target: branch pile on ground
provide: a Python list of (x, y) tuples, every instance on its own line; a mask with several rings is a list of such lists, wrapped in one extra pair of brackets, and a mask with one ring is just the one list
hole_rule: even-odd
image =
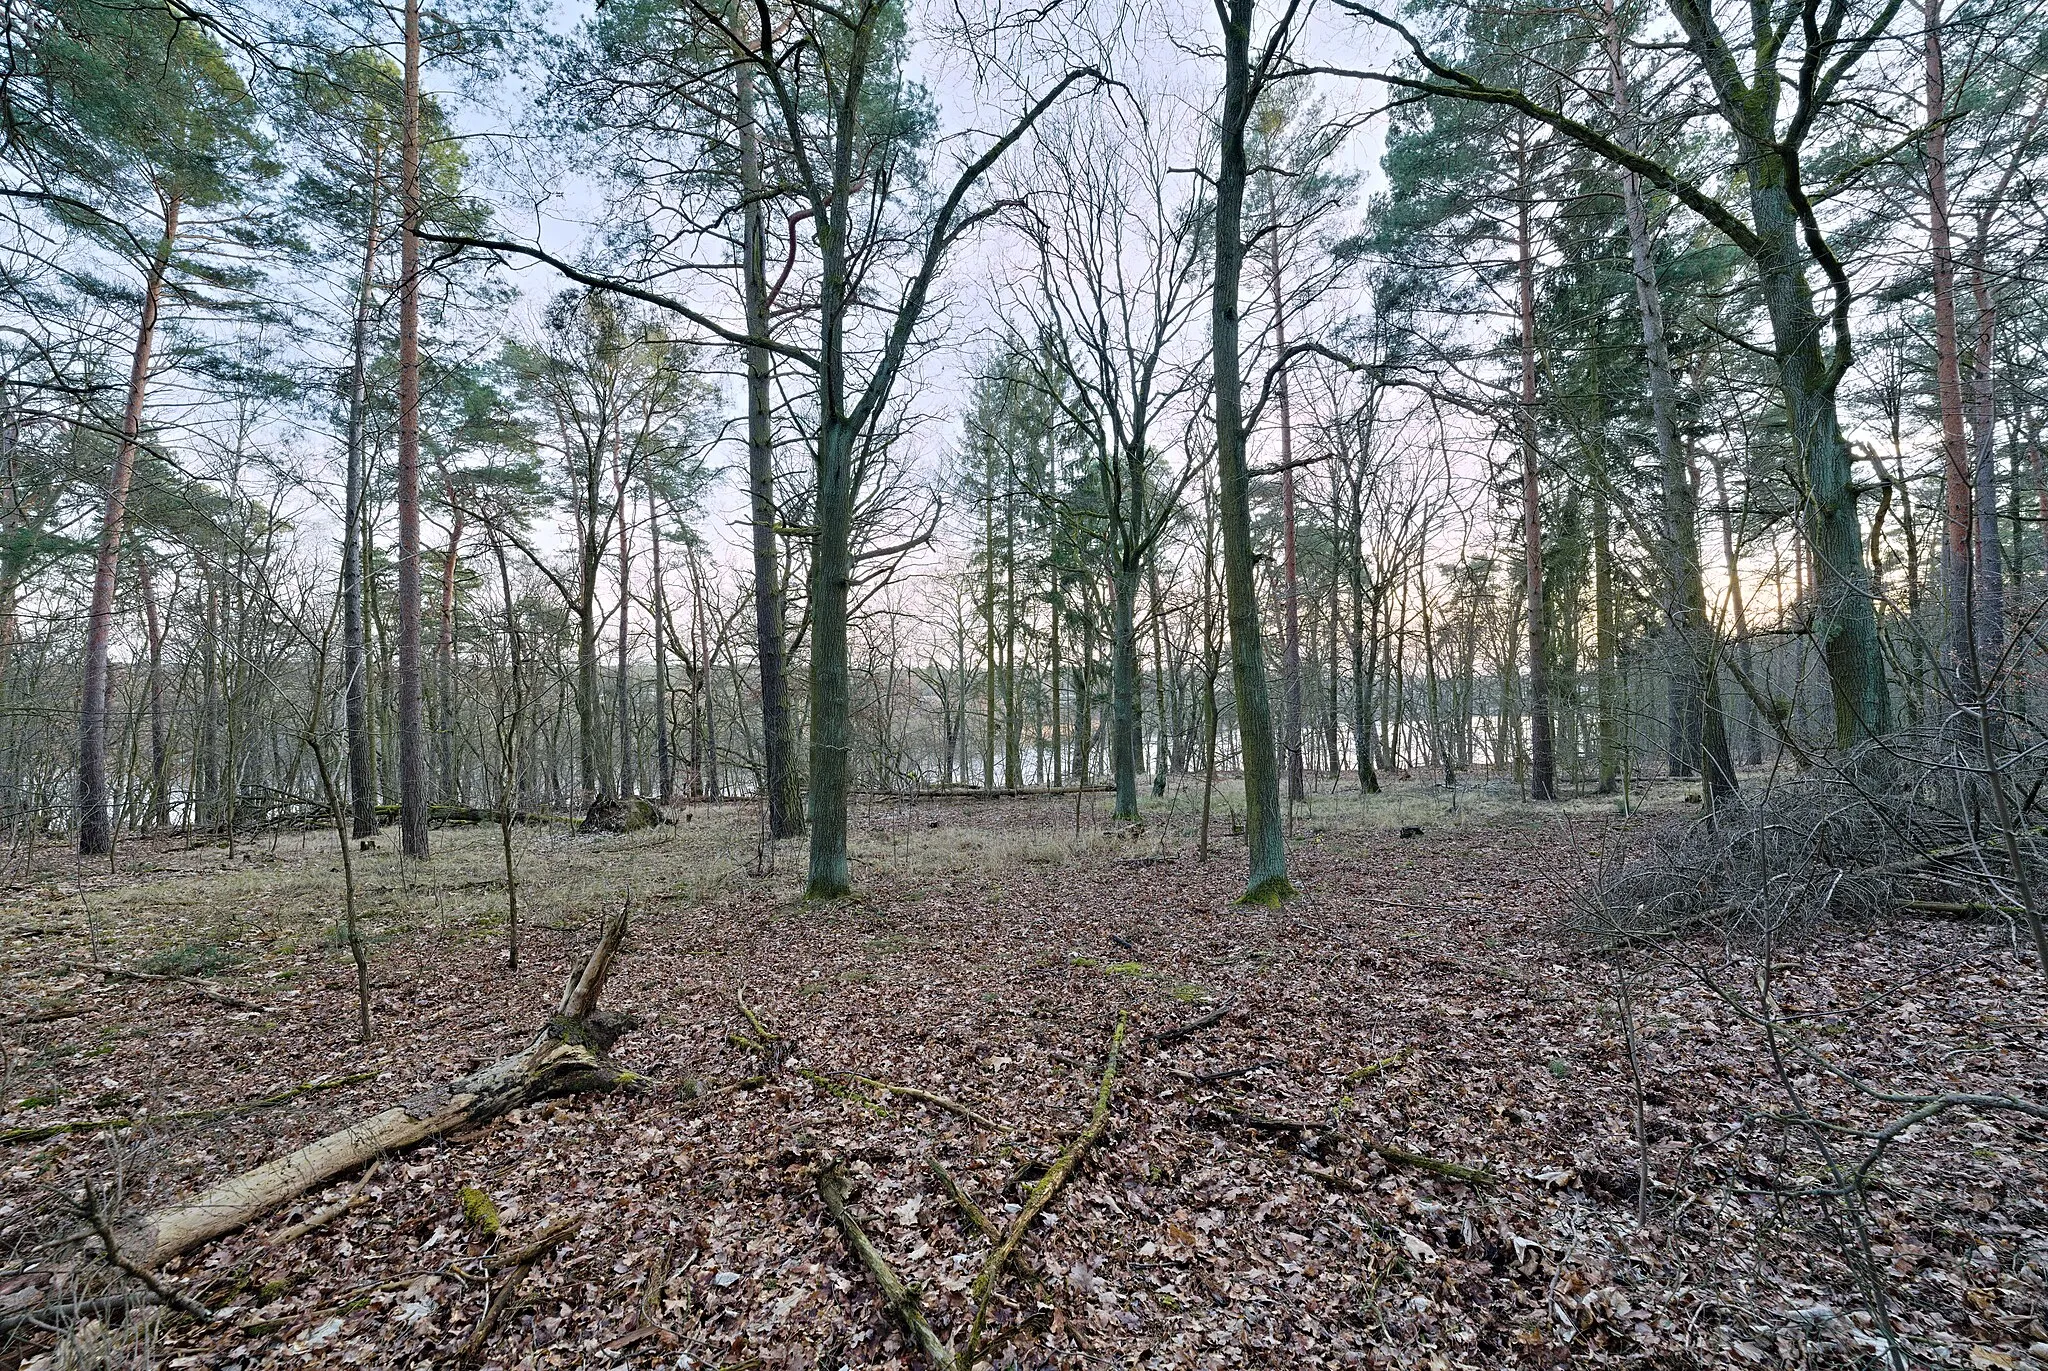
[[(1576, 899), (1575, 930), (1601, 943), (1627, 943), (1674, 934), (1710, 932), (1749, 941), (1832, 922), (1863, 923), (1902, 909), (1939, 914), (2022, 915), (2022, 899), (1979, 772), (1970, 769), (1968, 756), (1927, 737), (1868, 747), (1800, 774), (1751, 784), (1688, 823), (1655, 827), (1614, 858)], [(2048, 888), (2048, 871), (2033, 831), (2017, 835), (2037, 889)], [(2026, 808), (2039, 779), (2019, 786), (2019, 804)], [(2009, 767), (2003, 782), (2012, 787), (2016, 778)]]

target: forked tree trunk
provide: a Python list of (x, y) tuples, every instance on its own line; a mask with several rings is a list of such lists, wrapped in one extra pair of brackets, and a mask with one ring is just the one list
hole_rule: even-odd
[(444, 1086), (437, 1087), (330, 1134), (277, 1159), (123, 1225), (118, 1240), (124, 1256), (146, 1270), (237, 1229), (273, 1209), (387, 1153), (490, 1120), (514, 1108), (546, 1097), (611, 1088), (633, 1078), (610, 1063), (606, 1055), (616, 1039), (639, 1024), (630, 1014), (598, 1010), (596, 1005), (626, 930), (627, 912), (623, 909), (609, 920), (597, 945), (568, 986), (557, 1012), (524, 1049)]

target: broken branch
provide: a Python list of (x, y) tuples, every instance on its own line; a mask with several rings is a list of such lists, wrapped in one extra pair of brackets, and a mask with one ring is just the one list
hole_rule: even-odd
[[(1362, 1147), (1391, 1163), (1427, 1171), (1471, 1185), (1490, 1185), (1498, 1183), (1498, 1177), (1485, 1170), (1418, 1154), (1363, 1134), (1350, 1134)], [(1210, 1107), (1197, 1116), (1237, 1123), (1263, 1131), (1278, 1133), (1306, 1133), (1323, 1131), (1314, 1123), (1265, 1114), (1225, 1105)]]
[[(906, 1287), (848, 1210), (846, 1177), (835, 1165), (820, 1169), (816, 1182), (819, 1195), (846, 1238), (849, 1245), (880, 1290), (896, 1316), (933, 1366), (942, 1371), (954, 1371), (957, 1365), (949, 1349), (925, 1319), (915, 1292)], [(972, 1366), (971, 1356), (966, 1364)]]
[(524, 1049), (457, 1080), (422, 1093), (193, 1196), (139, 1218), (123, 1235), (123, 1248), (131, 1260), (148, 1268), (236, 1229), (285, 1202), (352, 1171), (386, 1152), (398, 1151), (443, 1134), (484, 1123), (516, 1107), (544, 1098), (592, 1090), (607, 1090), (637, 1079), (611, 1064), (607, 1055), (616, 1039), (639, 1024), (632, 1015), (593, 1008), (625, 932), (627, 911), (620, 909), (563, 998), (562, 1007)]
[(552, 1221), (531, 1244), (494, 1263), (510, 1271), (493, 1292), (483, 1315), (458, 1354), (460, 1361), (469, 1362), (480, 1360), (488, 1339), (516, 1302), (518, 1288), (532, 1267), (580, 1228), (581, 1217), (571, 1216)]
[(102, 1245), (104, 1255), (110, 1264), (142, 1285), (158, 1300), (203, 1322), (211, 1322), (216, 1315), (197, 1301), (166, 1284), (152, 1273), (132, 1261), (123, 1254), (108, 1221), (106, 1211), (96, 1188), (88, 1183), (85, 1189), (83, 1211)]
[(1127, 1028), (1127, 1016), (1119, 1016), (1089, 1122), (1031, 1190), (1022, 1208), (973, 1285), (974, 1311), (962, 1360), (969, 1368), (973, 1365), (988, 1306), (1003, 1270), (1010, 1261), (1028, 1227), (1046, 1207), (1104, 1131)]
[(1169, 1046), (1219, 1023), (1235, 1010), (1236, 1004), (1232, 1000), (1210, 1013), (1184, 1023), (1172, 1026), (1147, 1035), (1149, 1041), (1159, 1046)]
[(177, 1122), (208, 1121), (277, 1106), (310, 1093), (338, 1088), (374, 1078), (377, 1073), (366, 1071), (302, 1084), (253, 1101), (205, 1109), (187, 1110), (136, 1118), (122, 1117), (93, 1118), (0, 1130), (0, 1144), (19, 1144), (40, 1141), (62, 1135)]

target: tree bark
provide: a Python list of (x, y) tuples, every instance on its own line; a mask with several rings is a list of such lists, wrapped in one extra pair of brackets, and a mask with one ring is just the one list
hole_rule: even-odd
[(114, 847), (106, 765), (107, 698), (111, 675), (109, 659), (120, 544), (124, 531), (127, 499), (137, 453), (150, 362), (165, 281), (177, 235), (181, 203), (174, 194), (163, 201), (163, 232), (147, 270), (137, 340), (132, 355), (120, 437), (108, 483), (85, 638), (81, 702), (78, 783), (79, 829), (78, 849), (80, 856), (109, 856)]
[(382, 147), (372, 157), (370, 195), (363, 259), (351, 337), (351, 365), (345, 439), (344, 519), (340, 576), (343, 622), (343, 688), (349, 793), (353, 837), (360, 839), (377, 835), (375, 758), (369, 720), (369, 678), (364, 599), (367, 385), (375, 267), (381, 238)]
[(1233, 690), (1244, 770), (1248, 872), (1244, 901), (1275, 906), (1294, 892), (1286, 871), (1277, 761), (1259, 619), (1250, 519), (1249, 477), (1242, 410), (1240, 343), (1240, 288), (1244, 262), (1243, 208), (1247, 177), (1246, 132), (1254, 101), (1250, 34), (1256, 0), (1218, 0), (1225, 70), (1215, 190), (1215, 270), (1212, 288), (1211, 333), (1219, 483), (1219, 520), (1223, 551), (1226, 615), (1230, 630)]
[(401, 186), (403, 229), (401, 244), (398, 380), (398, 468), (396, 498), (399, 526), (398, 597), (398, 731), (401, 850), (409, 857), (423, 860), (430, 854), (424, 728), (424, 687), (421, 658), (420, 433), (419, 326), (420, 260), (418, 230), (422, 214), (420, 175), (420, 0), (406, 0), (404, 15), (404, 96)]
[(1532, 800), (1549, 801), (1557, 799), (1551, 709), (1548, 634), (1543, 580), (1539, 462), (1536, 441), (1537, 370), (1536, 365), (1534, 262), (1530, 152), (1526, 123), (1518, 124), (1516, 230), (1520, 350), (1520, 434), (1522, 513), (1524, 537), (1529, 680), (1530, 759), (1529, 794)]
[[(784, 594), (777, 534), (771, 410), (772, 357), (767, 347), (754, 343), (746, 348), (748, 423), (748, 470), (752, 542), (757, 664), (761, 699), (764, 800), (771, 837), (779, 839), (800, 835), (804, 829), (802, 779), (795, 767), (791, 716), (788, 708)], [(755, 72), (742, 64), (735, 75), (743, 209), (743, 256), (747, 329), (750, 338), (766, 338), (770, 327), (766, 261), (766, 207), (756, 115)]]

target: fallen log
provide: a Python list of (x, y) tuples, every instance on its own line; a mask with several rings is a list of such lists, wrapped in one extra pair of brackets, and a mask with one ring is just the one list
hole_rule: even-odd
[(119, 1236), (125, 1258), (147, 1269), (232, 1231), (273, 1208), (390, 1152), (488, 1121), (512, 1109), (547, 1097), (612, 1088), (636, 1078), (611, 1064), (606, 1055), (617, 1038), (639, 1025), (632, 1015), (595, 1007), (626, 930), (627, 910), (622, 907), (566, 990), (559, 1009), (524, 1049), (449, 1084), (430, 1090), (172, 1205), (128, 1221)]
[(1233, 1013), (1237, 1006), (1234, 1000), (1226, 1003), (1212, 1012), (1191, 1020), (1147, 1034), (1147, 1040), (1158, 1046), (1170, 1046), (1219, 1023)]

